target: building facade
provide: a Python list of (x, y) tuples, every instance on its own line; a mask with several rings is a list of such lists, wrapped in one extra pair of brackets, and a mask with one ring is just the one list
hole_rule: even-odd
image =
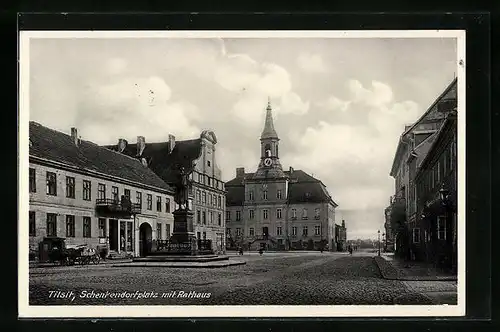
[(341, 225), (339, 225), (335, 224), (335, 237), (336, 247), (337, 245), (336, 251), (343, 251), (347, 250), (347, 231), (345, 223), (345, 219), (344, 221), (343, 219)]
[(335, 212), (336, 204), (321, 181), (300, 170), (294, 170), (291, 166), (287, 172), (283, 170), (279, 157), (279, 138), (274, 127), (271, 107), (268, 103), (264, 128), (260, 138), (260, 147), (261, 155), (257, 170), (253, 173), (246, 173), (244, 168), (236, 168), (236, 177), (226, 183), (227, 196), (226, 203), (227, 239), (228, 247), (241, 247), (251, 250), (257, 250), (261, 248), (278, 250), (301, 249), (317, 250), (321, 248), (336, 250), (335, 233)]
[(385, 237), (388, 242), (394, 243), (396, 253), (401, 257), (412, 260), (417, 259), (417, 250), (412, 239), (412, 231), (417, 225), (417, 210), (416, 206), (417, 192), (415, 177), (436, 137), (438, 132), (446, 117), (446, 109), (457, 100), (457, 81), (455, 78), (421, 117), (413, 124), (406, 127), (400, 138), (392, 166), (390, 174), (395, 180), (395, 194), (390, 198), (389, 215), (386, 219), (390, 221), (391, 237)]
[(194, 229), (197, 239), (211, 240), (213, 249), (217, 253), (225, 253), (225, 198), (226, 192), (224, 183), (221, 179), (221, 170), (217, 164), (216, 151), (217, 139), (213, 131), (204, 130), (197, 139), (175, 141), (175, 136), (169, 135), (168, 142), (146, 143), (145, 137), (140, 136), (136, 139), (141, 143), (142, 149), (136, 149), (134, 145), (129, 145), (125, 139), (119, 139), (117, 145), (106, 147), (139, 160), (148, 167), (167, 184), (173, 184), (176, 180), (174, 171), (176, 166), (188, 159), (196, 160), (194, 170), (191, 175), (192, 187), (192, 204), (191, 208), (194, 214)]
[(39, 243), (48, 238), (65, 238), (67, 244), (85, 244), (98, 249), (105, 249), (109, 256), (126, 255), (138, 256), (146, 253), (155, 240), (169, 237), (173, 224), (172, 208), (173, 204), (173, 190), (153, 172), (134, 159), (103, 148), (88, 141), (81, 140), (77, 135), (77, 129), (73, 127), (70, 136), (30, 121), (29, 136), (29, 238), (31, 258), (36, 259), (39, 255)]
[(417, 186), (417, 198), (416, 202), (417, 222), (412, 232), (412, 243), (417, 254), (417, 259), (433, 263), (437, 266), (456, 270), (457, 264), (457, 132), (456, 111), (451, 110), (440, 129), (434, 142), (416, 175), (415, 182)]

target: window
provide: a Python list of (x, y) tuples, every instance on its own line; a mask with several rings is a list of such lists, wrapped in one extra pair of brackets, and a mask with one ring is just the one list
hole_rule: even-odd
[(237, 236), (242, 235), (241, 228), (236, 228), (236, 234)]
[(320, 210), (321, 209), (317, 208), (315, 210), (315, 219), (320, 219)]
[(152, 194), (147, 194), (147, 208), (148, 210), (152, 210)]
[(29, 236), (36, 236), (36, 225), (35, 212), (33, 211), (29, 211)]
[(436, 172), (437, 182), (439, 182), (441, 178), (441, 169), (442, 163), (439, 161), (438, 161), (435, 167), (436, 167)]
[(213, 205), (213, 196), (209, 194), (208, 193), (209, 202), (208, 203), (209, 205)]
[(47, 226), (47, 236), (57, 236), (57, 214), (47, 213), (47, 222), (46, 220)]
[(249, 200), (252, 201), (254, 200), (254, 193), (252, 189), (250, 192), (249, 190)]
[(209, 214), (209, 224), (212, 224), (213, 222), (213, 211), (210, 211)]
[(321, 228), (319, 227), (321, 226), (315, 226), (315, 235), (320, 235)]
[(413, 228), (412, 239), (413, 243), (420, 243), (420, 229), (418, 228)]
[(106, 197), (106, 188), (105, 184), (99, 183), (98, 186), (98, 199), (105, 199)]
[(202, 183), (202, 175), (199, 173), (197, 173), (198, 182), (201, 183)]
[(104, 218), (99, 218), (98, 221), (99, 237), (104, 238), (102, 237), (106, 237), (106, 219)]
[(56, 174), (52, 172), (47, 172), (46, 175), (46, 192), (48, 195), (52, 195), (56, 196), (57, 194), (57, 189)]
[(437, 219), (437, 232), (438, 240), (446, 240), (446, 230), (447, 232), (446, 218), (443, 216), (439, 216)]
[(268, 219), (269, 215), (268, 217), (268, 211), (269, 210), (265, 209), (263, 211), (263, 218), (264, 220)]
[(160, 212), (161, 212), (162, 208), (161, 207), (162, 203), (161, 201), (161, 197), (157, 196), (157, 211)]
[(130, 189), (124, 189), (124, 196), (130, 200), (131, 194)]
[(222, 214), (220, 213), (218, 213), (218, 225), (221, 226), (222, 224)]
[(202, 195), (202, 203), (204, 204), (208, 203), (207, 202), (206, 192), (203, 192)]
[(202, 191), (198, 190), (196, 192), (196, 202), (201, 203), (201, 192)]
[(75, 216), (73, 215), (66, 215), (66, 237), (75, 237)]
[(66, 197), (69, 198), (75, 198), (75, 179), (76, 178), (67, 176), (66, 179)]
[(252, 220), (253, 220), (255, 216), (254, 214), (254, 210), (252, 209), (253, 210), (249, 210), (249, 219)]
[(142, 208), (142, 193), (140, 192), (136, 192), (136, 202), (139, 206), (139, 208)]
[(222, 197), (220, 196), (218, 196), (218, 208), (221, 208), (222, 204)]
[(264, 190), (263, 193), (263, 200), (267, 200), (268, 198), (268, 194), (267, 190)]
[(170, 199), (168, 198), (167, 197), (165, 201), (166, 201), (165, 205), (166, 203), (165, 207), (166, 206), (165, 212), (170, 213)]
[(197, 222), (198, 224), (201, 223), (201, 211), (199, 210), (197, 210)]
[(207, 176), (207, 185), (210, 186), (211, 186), (211, 178)]
[(203, 211), (202, 214), (202, 222), (205, 226), (206, 224), (206, 211)]
[(236, 221), (240, 221), (241, 219), (241, 211), (236, 211)]
[(308, 226), (303, 226), (303, 236), (307, 236), (308, 234)]
[(302, 219), (307, 219), (308, 218), (307, 213), (307, 209), (305, 208), (304, 207), (302, 215)]
[(83, 217), (83, 237), (91, 238), (91, 218), (89, 217)]
[(217, 195), (213, 194), (213, 206), (216, 207), (217, 205)]
[(166, 239), (170, 238), (170, 224), (166, 224)]
[(282, 228), (283, 227), (279, 226), (277, 228), (277, 235), (280, 236), (282, 235)]
[(292, 212), (292, 219), (296, 219), (297, 217), (296, 213), (296, 209), (295, 208), (291, 210)]
[(277, 208), (276, 213), (276, 215), (277, 219), (281, 219), (282, 217), (282, 210), (281, 208)]
[(297, 235), (297, 228), (298, 227), (294, 226), (292, 228), (292, 235), (295, 236)]
[(119, 200), (119, 191), (118, 187), (114, 186), (112, 186), (112, 197), (113, 201), (118, 202)]
[(83, 200), (91, 201), (91, 181), (85, 180), (83, 180)]
[(162, 225), (161, 223), (157, 223), (157, 240), (162, 240)]
[(207, 166), (210, 167), (211, 166), (211, 162), (209, 161), (207, 161)]
[(282, 191), (281, 190), (277, 190), (277, 198), (280, 199), (282, 198)]
[(206, 240), (206, 232), (203, 232), (203, 240)]
[(231, 211), (227, 210), (229, 211), (226, 211), (226, 221), (230, 221), (231, 219)]
[(34, 168), (29, 168), (29, 192), (33, 193), (36, 192), (36, 172)]
[(249, 230), (249, 234), (250, 236), (254, 236), (255, 235), (255, 231), (254, 228), (250, 228)]

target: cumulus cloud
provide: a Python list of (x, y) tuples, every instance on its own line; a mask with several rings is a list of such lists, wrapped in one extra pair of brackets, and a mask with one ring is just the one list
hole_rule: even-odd
[(306, 53), (301, 53), (297, 58), (297, 66), (304, 71), (314, 73), (319, 73), (324, 72), (328, 70), (327, 66), (323, 60), (322, 56), (318, 54)]

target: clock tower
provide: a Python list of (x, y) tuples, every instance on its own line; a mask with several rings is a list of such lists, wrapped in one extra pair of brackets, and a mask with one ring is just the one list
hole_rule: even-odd
[(266, 115), (264, 127), (260, 138), (261, 150), (261, 156), (258, 168), (253, 178), (255, 179), (278, 178), (284, 178), (285, 176), (279, 160), (279, 138), (274, 127), (271, 104), (269, 99), (266, 111)]

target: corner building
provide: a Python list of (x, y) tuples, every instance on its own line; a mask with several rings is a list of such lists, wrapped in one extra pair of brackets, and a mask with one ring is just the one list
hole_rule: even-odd
[[(82, 140), (78, 137), (76, 128), (72, 128), (71, 135), (50, 129), (35, 122), (30, 122), (29, 127), (29, 232), (30, 260), (47, 259), (44, 255), (50, 248), (40, 250), (40, 243), (48, 239), (64, 238), (67, 245), (86, 244), (99, 250), (106, 249), (108, 257), (119, 256), (138, 256), (146, 254), (155, 240), (168, 237), (173, 229), (173, 189), (169, 186), (151, 170), (135, 159), (101, 147), (89, 141)], [(139, 142), (137, 149), (143, 149)]]
[(271, 103), (268, 103), (264, 128), (260, 138), (261, 156), (256, 173), (246, 173), (244, 168), (236, 168), (236, 177), (226, 183), (226, 220), (227, 224), (226, 235), (227, 246), (234, 248), (241, 246), (247, 250), (269, 249), (274, 250), (318, 250), (322, 248), (334, 251), (337, 247), (335, 239), (335, 212), (336, 204), (321, 181), (300, 170), (294, 170), (291, 166), (287, 172), (283, 170), (279, 157), (279, 139), (273, 123)]

